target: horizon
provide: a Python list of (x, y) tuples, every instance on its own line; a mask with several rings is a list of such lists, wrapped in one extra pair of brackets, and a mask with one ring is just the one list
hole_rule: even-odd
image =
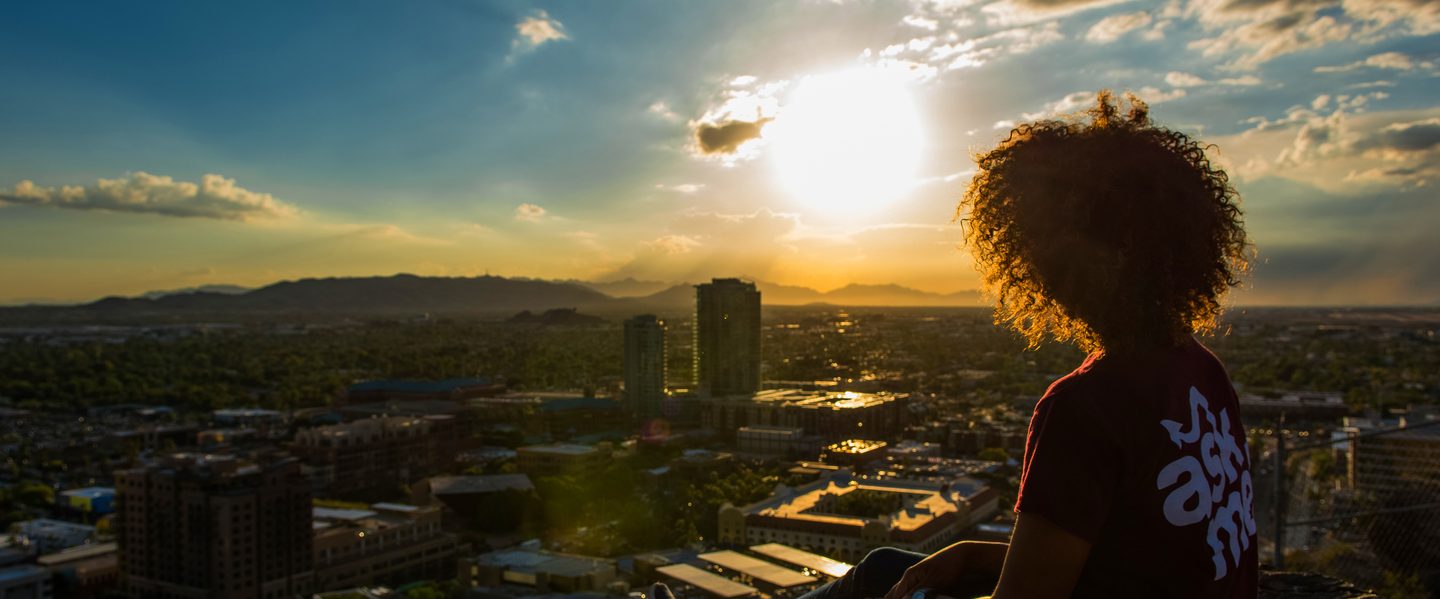
[[(281, 284), (342, 279), (390, 279), (402, 277), (460, 279), (494, 278), (515, 281), (526, 281), (576, 285), (589, 289), (609, 298), (638, 300), (660, 295), (677, 287), (697, 286), (705, 280), (687, 281), (642, 280), (631, 277), (606, 281), (589, 281), (577, 279), (551, 279), (539, 277), (505, 276), (488, 273), (476, 275), (423, 275), (406, 272), (384, 274), (329, 277), (323, 276), (276, 280), (262, 285), (250, 287), (219, 282), (174, 289), (154, 289), (131, 295), (108, 295), (73, 301), (61, 301), (41, 299), (22, 299), (10, 302), (0, 301), (0, 308), (56, 308), (83, 307), (106, 299), (157, 299), (168, 296), (201, 293), (228, 295), (248, 293)], [(834, 288), (818, 288), (801, 285), (790, 285), (743, 275), (732, 275), (713, 278), (734, 278), (761, 286), (784, 287), (826, 295), (854, 288), (893, 288), (899, 292), (913, 292), (938, 299), (955, 296), (974, 295), (978, 303), (934, 304), (854, 304), (832, 303), (823, 300), (797, 303), (789, 301), (765, 302), (762, 288), (762, 304), (787, 307), (832, 306), (839, 308), (876, 308), (993, 309), (992, 296), (982, 288), (959, 289), (947, 292), (927, 291), (893, 283), (850, 282)], [(1263, 309), (1440, 309), (1440, 300), (1419, 303), (1305, 304), (1226, 303), (1222, 316), (1236, 310)], [(642, 293), (624, 293), (609, 291), (606, 287), (624, 284), (656, 286), (655, 290)], [(224, 288), (228, 291), (218, 291), (214, 288)]]
[(1016, 123), (1072, 114), (1089, 106), (1099, 88), (1139, 94), (1157, 121), (1214, 145), (1241, 196), (1248, 230), (1258, 252), (1250, 279), (1228, 299), (1233, 306), (1431, 306), (1440, 300), (1440, 250), (1431, 230), (1440, 217), (1434, 191), (1440, 153), (1440, 7), (1228, 1), (1144, 3), (1107, 0), (912, 2), (559, 3), (486, 2), (403, 7), (365, 2), (340, 15), (307, 6), (245, 7), (172, 3), (141, 12), (103, 4), (78, 12), (45, 5), (13, 7), (0, 27), (0, 71), (16, 92), (0, 98), (0, 239), (0, 306), (28, 301), (73, 302), (208, 285), (258, 287), (278, 281), (410, 273), (422, 276), (497, 276), (599, 282), (620, 280), (693, 281), (740, 272), (771, 283), (831, 291), (850, 285), (897, 285), (938, 295), (981, 289), (953, 212), (974, 167), (971, 155), (1000, 141)]

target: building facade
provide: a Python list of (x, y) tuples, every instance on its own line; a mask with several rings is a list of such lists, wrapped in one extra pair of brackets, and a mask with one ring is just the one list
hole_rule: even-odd
[(719, 396), (754, 393), (760, 389), (761, 373), (761, 304), (760, 293), (753, 284), (736, 279), (713, 279), (711, 283), (697, 285), (694, 327), (694, 370), (699, 391), (703, 395)]
[(802, 429), (805, 435), (814, 436), (828, 443), (856, 437), (887, 438), (901, 434), (904, 430), (909, 395), (884, 392), (870, 393), (788, 389), (769, 389), (754, 394), (719, 396), (701, 399), (701, 426), (725, 434), (747, 427), (781, 427)]
[(653, 315), (639, 315), (624, 321), (624, 385), (627, 404), (632, 413), (641, 418), (652, 419), (661, 417), (666, 393), (666, 372), (667, 366), (666, 323)]
[(316, 483), (327, 495), (341, 497), (364, 495), (443, 471), (459, 452), (455, 418), (441, 414), (423, 417), (397, 416), (365, 419), (348, 423), (305, 429), (297, 433), (291, 449), (294, 454), (316, 470)]
[(464, 546), (457, 536), (441, 531), (441, 511), (439, 507), (384, 503), (377, 503), (364, 510), (314, 508), (314, 588), (320, 591), (379, 585), (399, 586), (413, 581), (453, 579), (456, 574), (456, 564)]
[(312, 561), (311, 489), (296, 459), (273, 455), (254, 461), (216, 455), (175, 454), (146, 467), (117, 471), (117, 528), (125, 593), (137, 597), (248, 599), (290, 597), (311, 591)]

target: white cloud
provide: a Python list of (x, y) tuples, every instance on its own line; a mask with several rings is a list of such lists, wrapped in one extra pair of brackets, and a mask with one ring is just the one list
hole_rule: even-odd
[(1434, 68), (1434, 63), (1429, 61), (1417, 61), (1405, 54), (1398, 52), (1386, 52), (1373, 55), (1365, 59), (1343, 65), (1315, 67), (1314, 72), (1323, 73), (1347, 72), (1365, 68), (1385, 69), (1401, 71), (1409, 71), (1418, 69), (1429, 70)]
[(242, 221), (291, 218), (299, 212), (296, 208), (276, 199), (270, 194), (251, 191), (238, 186), (235, 181), (216, 174), (205, 174), (198, 184), (142, 172), (136, 172), (114, 179), (100, 179), (91, 186), (69, 185), (58, 187), (41, 187), (29, 180), (22, 181), (9, 191), (0, 191), (0, 206), (8, 204), (52, 207), (69, 209), (152, 214), (167, 216)]
[(938, 30), (939, 22), (935, 19), (914, 15), (908, 15), (902, 18), (903, 23), (909, 26), (930, 31)]
[(1217, 82), (1223, 85), (1238, 86), (1252, 86), (1259, 85), (1264, 82), (1257, 76), (1247, 74), (1239, 77), (1219, 79)]
[(1141, 12), (1126, 13), (1108, 16), (1093, 25), (1088, 31), (1085, 37), (1087, 41), (1095, 43), (1109, 43), (1115, 41), (1126, 34), (1134, 30), (1145, 27), (1151, 23), (1152, 17), (1149, 12), (1139, 11)]
[(1198, 76), (1188, 73), (1173, 71), (1166, 74), (1165, 82), (1173, 87), (1193, 87), (1205, 85), (1208, 81)]
[(647, 107), (647, 112), (667, 121), (678, 121), (682, 118), (670, 108), (667, 102), (663, 100), (657, 100)]
[(981, 11), (986, 17), (988, 23), (995, 26), (1007, 26), (1063, 17), (1084, 11), (1124, 2), (1126, 0), (1001, 0), (982, 6)]
[(683, 183), (674, 185), (656, 184), (655, 189), (663, 191), (668, 191), (688, 195), (694, 194), (704, 189), (706, 185), (699, 183)]
[(524, 52), (537, 48), (545, 43), (570, 39), (562, 23), (550, 17), (546, 11), (538, 10), (534, 14), (519, 21), (515, 26), (517, 36), (512, 42), (512, 50)]
[(530, 203), (522, 203), (515, 208), (514, 217), (517, 221), (536, 223), (539, 222), (547, 216), (547, 212), (543, 207)]

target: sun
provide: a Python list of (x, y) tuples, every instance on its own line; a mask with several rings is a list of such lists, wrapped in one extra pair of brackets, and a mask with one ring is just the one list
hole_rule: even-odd
[(904, 77), (878, 69), (866, 67), (803, 78), (765, 133), (779, 181), (789, 194), (804, 204), (835, 216), (856, 216), (874, 213), (904, 195), (912, 187), (924, 143), (918, 114)]

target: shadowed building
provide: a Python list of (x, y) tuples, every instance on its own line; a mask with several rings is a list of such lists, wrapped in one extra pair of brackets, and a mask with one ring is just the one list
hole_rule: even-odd
[(457, 559), (466, 548), (455, 535), (441, 531), (441, 509), (437, 506), (416, 506), (394, 503), (377, 503), (363, 509), (313, 508), (315, 587), (321, 591), (382, 584), (393, 586), (415, 581), (455, 578)]
[(753, 284), (736, 279), (713, 279), (711, 283), (696, 285), (696, 295), (694, 367), (697, 385), (702, 395), (721, 396), (754, 393), (760, 389), (761, 372), (761, 354), (760, 293)]
[(625, 394), (629, 409), (638, 417), (646, 419), (660, 418), (665, 397), (666, 371), (666, 327), (664, 322), (653, 315), (639, 315), (624, 321), (624, 376)]
[(229, 456), (178, 453), (146, 467), (119, 471), (116, 475), (117, 499), (116, 523), (125, 591), (135, 597), (255, 598), (290, 597), (311, 591), (312, 559), (311, 490), (297, 459), (273, 456), (256, 462)]
[(316, 468), (316, 481), (332, 496), (349, 497), (359, 495), (380, 494), (405, 482), (443, 471), (453, 460), (458, 450), (455, 418), (443, 414), (421, 417), (398, 416), (366, 419), (348, 423), (300, 430), (296, 435), (291, 450), (307, 464)]

